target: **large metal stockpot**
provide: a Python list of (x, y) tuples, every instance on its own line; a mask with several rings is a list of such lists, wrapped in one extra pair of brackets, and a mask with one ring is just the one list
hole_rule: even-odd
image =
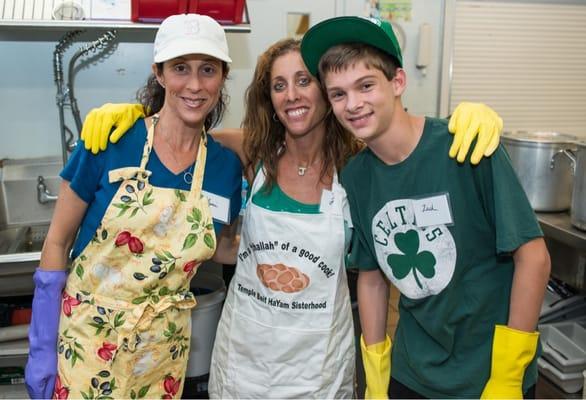
[(573, 173), (573, 163), (568, 157), (559, 156), (576, 149), (576, 137), (555, 132), (539, 132), (515, 131), (503, 133), (502, 141), (510, 155), (511, 161), (532, 206), (535, 211), (542, 211), (553, 212), (567, 210), (570, 206), (572, 193)]

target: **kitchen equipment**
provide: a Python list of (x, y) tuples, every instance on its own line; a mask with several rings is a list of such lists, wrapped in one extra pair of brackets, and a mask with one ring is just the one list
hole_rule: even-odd
[[(111, 30), (102, 35), (97, 39), (79, 48), (72, 57), (69, 62), (67, 77), (67, 82), (64, 77), (63, 54), (73, 42), (75, 37), (84, 32), (79, 30), (75, 30), (66, 33), (58, 42), (53, 53), (53, 63), (54, 79), (57, 89), (56, 101), (58, 110), (61, 136), (62, 152), (62, 158), (64, 165), (68, 157), (68, 152), (72, 152), (81, 132), (82, 124), (80, 113), (74, 91), (75, 65), (76, 61), (81, 57), (93, 52), (94, 57), (103, 57), (112, 46), (112, 42), (116, 36), (116, 30)], [(65, 109), (70, 107), (76, 127), (75, 133), (66, 125), (65, 118)]]
[(222, 308), (222, 305), (226, 295), (226, 288), (223, 280), (220, 276), (201, 271), (196, 274), (191, 283), (191, 289), (194, 294), (197, 301), (197, 305), (192, 311), (192, 324), (191, 341), (189, 359), (186, 374), (187, 377), (198, 377), (209, 373), (212, 350), (215, 338), (216, 329), (218, 324)]
[(563, 373), (573, 373), (580, 372), (586, 368), (586, 330), (575, 321), (568, 321), (552, 324), (544, 324), (539, 326), (540, 338), (543, 350), (542, 356)]
[[(0, 385), (9, 385), (24, 384), (24, 368), (18, 367), (0, 367)], [(11, 397), (13, 396), (8, 396)]]
[(544, 358), (540, 357), (537, 361), (539, 372), (553, 382), (566, 393), (575, 393), (579, 392), (583, 384), (583, 377), (582, 372), (566, 373), (561, 372), (560, 370), (556, 368), (548, 361)]
[(52, 15), (53, 19), (58, 20), (81, 20), (87, 17), (81, 4), (74, 1), (65, 0), (58, 4), (54, 7)]
[(531, 205), (535, 211), (557, 212), (569, 209), (571, 200), (573, 177), (572, 171), (573, 163), (566, 157), (560, 157), (560, 155), (576, 149), (576, 137), (555, 132), (539, 132), (516, 131), (503, 133), (502, 140), (509, 154), (513, 166), (526, 193)]
[(543, 351), (541, 356), (538, 360), (538, 367), (540, 372), (554, 382), (563, 390), (568, 393), (575, 393), (581, 389), (583, 383), (582, 372), (586, 367), (586, 330), (584, 327), (584, 317), (580, 319), (550, 324), (540, 324), (538, 328)]
[(577, 149), (574, 155), (570, 152), (565, 153), (570, 159), (574, 166), (574, 184), (572, 193), (571, 212), (571, 224), (579, 229), (586, 231), (586, 141), (579, 141), (576, 143)]
[(12, 160), (8, 159), (0, 161), (0, 229), (27, 225), (46, 224), (50, 222), (55, 204), (55, 202), (39, 203), (37, 187), (39, 175), (43, 177), (44, 188), (50, 193), (57, 194), (60, 183), (59, 173), (62, 168), (62, 161), (53, 157)]
[(216, 20), (222, 24), (242, 24), (245, 0), (132, 0), (131, 6), (132, 14), (132, 20), (140, 22), (160, 22), (170, 15), (185, 13), (195, 13), (209, 16)]
[(539, 319), (539, 324), (545, 324), (561, 322), (578, 318), (586, 314), (586, 298), (582, 295), (575, 295), (565, 299), (561, 299), (554, 294), (548, 291), (545, 296), (544, 303), (542, 306)]

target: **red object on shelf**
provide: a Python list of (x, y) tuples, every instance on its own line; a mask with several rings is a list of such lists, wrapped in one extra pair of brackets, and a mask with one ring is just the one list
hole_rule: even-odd
[(190, 13), (195, 13), (209, 16), (222, 24), (238, 24), (242, 23), (245, 0), (189, 0), (188, 11)]
[(132, 20), (136, 22), (160, 22), (170, 15), (186, 13), (195, 13), (209, 16), (222, 24), (238, 24), (242, 23), (245, 0), (132, 0), (131, 6), (132, 10)]
[(11, 320), (11, 325), (15, 325), (30, 324), (32, 313), (32, 309), (30, 308), (20, 308), (22, 309), (17, 308), (12, 311)]
[(139, 22), (160, 22), (171, 15), (187, 13), (189, 0), (132, 0), (131, 5), (131, 15), (132, 21)]

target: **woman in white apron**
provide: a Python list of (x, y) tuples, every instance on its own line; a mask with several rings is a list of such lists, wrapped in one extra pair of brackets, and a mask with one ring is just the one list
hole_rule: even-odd
[(247, 113), (244, 122), (246, 156), (257, 170), (251, 189), (243, 223), (236, 270), (230, 286), (216, 335), (210, 373), (209, 392), (212, 398), (353, 398), (355, 354), (353, 322), (344, 262), (351, 223), (346, 209), (345, 193), (337, 181), (337, 171), (358, 146), (349, 134), (337, 127), (322, 96), (318, 82), (307, 72), (300, 55), (298, 42), (288, 39), (271, 46), (259, 59), (253, 83), (247, 93)]

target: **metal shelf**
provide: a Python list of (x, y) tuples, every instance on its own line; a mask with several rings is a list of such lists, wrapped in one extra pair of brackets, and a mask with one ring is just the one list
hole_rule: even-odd
[(545, 213), (541, 212), (536, 214), (546, 239), (546, 244), (550, 253), (552, 269), (551, 275), (563, 281), (581, 293), (586, 294), (586, 232), (579, 230), (572, 225), (569, 212), (553, 213)]
[(561, 213), (536, 213), (538, 220), (545, 235), (581, 251), (586, 251), (586, 232), (579, 230), (571, 224), (570, 216), (568, 212), (563, 212)]
[[(0, 30), (5, 29), (34, 32), (61, 31), (65, 31), (77, 29), (101, 29), (99, 30), (115, 29), (123, 31), (157, 31), (159, 24), (136, 23), (129, 21), (103, 20), (58, 20), (6, 20), (0, 19)], [(224, 31), (235, 33), (249, 33), (251, 30), (249, 23), (234, 25), (223, 25)]]
[(23, 356), (27, 356), (29, 349), (28, 339), (20, 339), (16, 340), (0, 342), (0, 358), (9, 358)]

